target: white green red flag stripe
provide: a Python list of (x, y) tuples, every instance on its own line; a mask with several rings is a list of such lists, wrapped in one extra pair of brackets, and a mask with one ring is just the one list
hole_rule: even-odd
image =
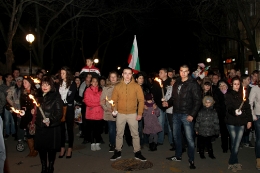
[(130, 54), (128, 58), (128, 63), (130, 68), (132, 68), (134, 73), (138, 73), (140, 70), (140, 66), (138, 54), (138, 50), (136, 36), (134, 36), (134, 39)]

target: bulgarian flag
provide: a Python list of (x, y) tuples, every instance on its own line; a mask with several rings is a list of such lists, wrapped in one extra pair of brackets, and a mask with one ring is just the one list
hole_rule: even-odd
[(129, 67), (133, 69), (133, 71), (135, 74), (139, 72), (140, 70), (140, 66), (138, 54), (138, 50), (136, 36), (134, 36), (134, 39), (130, 54), (128, 58), (128, 61)]

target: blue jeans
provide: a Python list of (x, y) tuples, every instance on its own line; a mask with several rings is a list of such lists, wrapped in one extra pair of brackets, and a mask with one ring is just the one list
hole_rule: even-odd
[[(5, 122), (4, 120), (5, 128), (5, 134), (9, 135), (14, 134), (16, 133), (14, 120), (11, 112), (6, 109), (4, 111)], [(10, 130), (10, 125), (11, 127), (11, 133)]]
[(111, 146), (115, 146), (116, 142), (115, 144), (116, 136), (116, 121), (107, 121), (108, 125), (109, 138), (109, 142)]
[(231, 141), (231, 154), (229, 160), (229, 164), (234, 165), (232, 164), (237, 164), (238, 162), (238, 156), (237, 158), (240, 143), (243, 135), (245, 126), (244, 125), (242, 126), (227, 125), (228, 130), (230, 135)]
[(165, 117), (166, 122), (165, 120), (167, 128), (168, 140), (170, 144), (173, 144), (173, 137), (172, 130), (170, 124), (171, 123), (173, 123), (169, 121), (171, 120), (168, 120), (168, 117), (166, 112)]
[(3, 136), (3, 122), (1, 116), (0, 117), (0, 172), (2, 172), (4, 168), (4, 164), (6, 157), (5, 146)]
[(160, 117), (159, 115), (158, 120), (162, 128), (162, 131), (158, 133), (158, 143), (159, 143), (163, 144), (164, 140), (164, 126), (165, 122), (166, 112), (165, 112), (158, 108), (160, 111)]
[(173, 135), (176, 148), (176, 157), (181, 157), (182, 155), (182, 135), (181, 126), (183, 125), (184, 130), (188, 145), (188, 153), (189, 161), (194, 161), (194, 146), (195, 148), (194, 141), (194, 126), (193, 122), (191, 122), (187, 121), (187, 114), (182, 114), (174, 113), (173, 116)]
[(260, 115), (257, 115), (257, 119), (258, 117), (257, 121), (254, 121), (255, 128), (256, 140), (255, 146), (256, 158), (260, 158)]

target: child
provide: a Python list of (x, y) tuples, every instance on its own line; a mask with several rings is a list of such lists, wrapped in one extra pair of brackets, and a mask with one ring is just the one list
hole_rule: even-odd
[(157, 133), (162, 131), (162, 128), (157, 118), (160, 114), (159, 110), (153, 100), (152, 94), (148, 93), (145, 96), (145, 108), (143, 113), (144, 121), (144, 128), (143, 133), (145, 134), (149, 134), (149, 145), (150, 151), (156, 151), (157, 149), (157, 141), (158, 137)]
[(218, 118), (217, 113), (213, 108), (214, 101), (212, 96), (205, 96), (202, 101), (204, 106), (203, 107), (199, 112), (197, 118), (196, 117), (195, 129), (197, 136), (198, 134), (198, 139), (200, 144), (199, 148), (199, 152), (201, 159), (205, 159), (204, 152), (205, 144), (207, 148), (209, 156), (211, 159), (215, 159), (215, 157), (213, 153), (212, 145), (211, 141), (213, 136), (219, 134), (219, 122)]

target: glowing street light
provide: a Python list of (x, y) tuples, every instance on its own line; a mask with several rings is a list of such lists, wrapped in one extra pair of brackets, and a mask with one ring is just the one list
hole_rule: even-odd
[(29, 66), (29, 75), (32, 75), (32, 66), (31, 57), (32, 43), (35, 39), (35, 36), (32, 34), (28, 34), (27, 36), (26, 34), (26, 39), (28, 43), (29, 41), (29, 51), (30, 55)]
[(206, 60), (208, 64), (209, 63), (211, 62), (211, 58), (207, 58)]
[(122, 68), (119, 66), (118, 65), (117, 70), (120, 70)]
[(99, 59), (95, 58), (97, 59), (94, 59), (94, 63), (96, 64), (99, 63)]

